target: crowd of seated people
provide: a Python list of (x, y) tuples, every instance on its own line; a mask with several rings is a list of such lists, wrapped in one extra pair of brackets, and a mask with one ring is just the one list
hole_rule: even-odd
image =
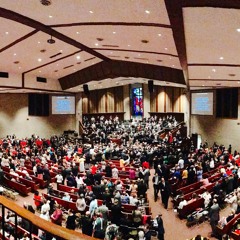
[[(229, 195), (238, 185), (235, 178), (239, 175), (237, 153), (230, 156), (230, 152), (222, 146), (215, 144), (210, 149), (206, 141), (197, 151), (188, 138), (188, 145), (184, 145), (184, 140), (178, 131), (174, 137), (170, 134), (161, 139), (160, 134), (164, 127), (176, 126), (176, 120), (171, 117), (164, 119), (159, 119), (152, 117), (144, 121), (144, 129), (139, 122), (133, 121), (127, 125), (117, 119), (92, 119), (84, 122), (85, 130), (86, 138), (90, 138), (89, 143), (80, 142), (61, 136), (53, 136), (49, 139), (42, 139), (34, 135), (30, 138), (18, 139), (14, 135), (2, 140), (0, 150), (1, 166), (10, 168), (13, 175), (19, 171), (27, 171), (26, 166), (31, 166), (34, 175), (29, 175), (30, 179), (34, 176), (47, 182), (49, 196), (59, 197), (58, 193), (51, 186), (53, 172), (58, 186), (65, 185), (73, 189), (77, 188), (78, 199), (74, 199), (70, 193), (60, 197), (63, 201), (74, 202), (78, 212), (82, 216), (79, 224), (88, 235), (100, 236), (111, 224), (115, 224), (117, 230), (121, 225), (139, 227), (145, 220), (147, 201), (146, 194), (149, 182), (149, 168), (153, 167), (159, 180), (154, 182), (156, 189), (156, 201), (160, 192), (165, 207), (166, 209), (169, 196), (176, 194), (175, 189), (198, 182), (202, 185), (204, 193), (200, 197), (204, 198), (204, 206), (210, 206), (212, 200), (206, 190), (210, 182), (206, 174), (218, 168), (221, 176), (217, 179), (222, 183), (220, 189), (216, 184), (213, 189), (214, 194), (219, 196), (221, 188)], [(55, 215), (61, 215), (59, 210), (53, 217), (54, 200), (43, 197), (39, 200), (35, 200), (36, 208), (41, 212), (42, 216), (56, 222)], [(126, 218), (123, 212), (123, 205), (135, 205), (135, 209), (131, 211), (131, 217)], [(51, 206), (51, 214), (40, 209), (49, 202)], [(187, 200), (188, 205), (200, 196), (192, 194), (192, 198)], [(122, 138), (121, 142), (110, 141), (113, 138)], [(68, 216), (75, 216), (76, 212), (70, 210)], [(73, 227), (70, 220), (75, 217), (70, 217), (67, 226)], [(91, 230), (87, 224), (89, 221), (93, 222)], [(100, 205), (97, 200), (103, 200)]]

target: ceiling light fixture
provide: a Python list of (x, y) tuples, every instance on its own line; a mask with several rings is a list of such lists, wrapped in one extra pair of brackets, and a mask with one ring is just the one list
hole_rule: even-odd
[(54, 41), (56, 40), (52, 39), (52, 35), (51, 38), (46, 41), (50, 44), (54, 44), (56, 42)]
[(237, 32), (240, 32), (240, 28), (239, 29), (238, 27)]
[(45, 6), (48, 6), (52, 4), (51, 0), (40, 0), (41, 4)]
[(90, 11), (88, 12), (92, 14), (93, 12), (94, 11)]
[(225, 58), (223, 57), (218, 58), (221, 60), (222, 60)]
[(150, 14), (150, 11), (149, 10), (145, 10), (145, 13)]

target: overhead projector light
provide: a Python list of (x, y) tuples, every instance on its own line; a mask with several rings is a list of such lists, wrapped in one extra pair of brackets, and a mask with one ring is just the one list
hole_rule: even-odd
[(50, 44), (54, 44), (56, 42), (54, 41), (56, 40), (52, 39), (52, 35), (51, 38), (46, 41)]
[(51, 0), (40, 0), (41, 4), (45, 6), (47, 6), (51, 5), (52, 1), (51, 3)]

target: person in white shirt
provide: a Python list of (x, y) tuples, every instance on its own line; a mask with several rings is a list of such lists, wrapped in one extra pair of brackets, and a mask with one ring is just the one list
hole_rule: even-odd
[(44, 213), (46, 213), (49, 218), (50, 205), (50, 201), (48, 200), (44, 200), (44, 202), (42, 206), (41, 207), (41, 211), (42, 215)]
[(59, 173), (56, 175), (56, 180), (57, 184), (62, 184), (63, 180), (63, 176)]
[(77, 200), (76, 202), (76, 206), (79, 212), (82, 214), (85, 212), (86, 206), (86, 202), (83, 194), (81, 194)]
[(181, 157), (178, 162), (178, 164), (181, 170), (182, 169), (184, 168), (184, 161)]
[(112, 170), (112, 178), (118, 179), (116, 178), (118, 178), (118, 174), (119, 172), (115, 165), (114, 166)]

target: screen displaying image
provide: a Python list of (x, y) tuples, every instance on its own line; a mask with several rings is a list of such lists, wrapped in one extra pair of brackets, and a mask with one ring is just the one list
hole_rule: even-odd
[(142, 88), (133, 88), (132, 91), (132, 115), (135, 116), (142, 116), (143, 114), (143, 101)]
[(52, 96), (52, 114), (75, 114), (75, 97), (73, 96)]
[(213, 92), (207, 92), (203, 93), (192, 93), (191, 98), (192, 96), (191, 114), (204, 115), (213, 115)]

